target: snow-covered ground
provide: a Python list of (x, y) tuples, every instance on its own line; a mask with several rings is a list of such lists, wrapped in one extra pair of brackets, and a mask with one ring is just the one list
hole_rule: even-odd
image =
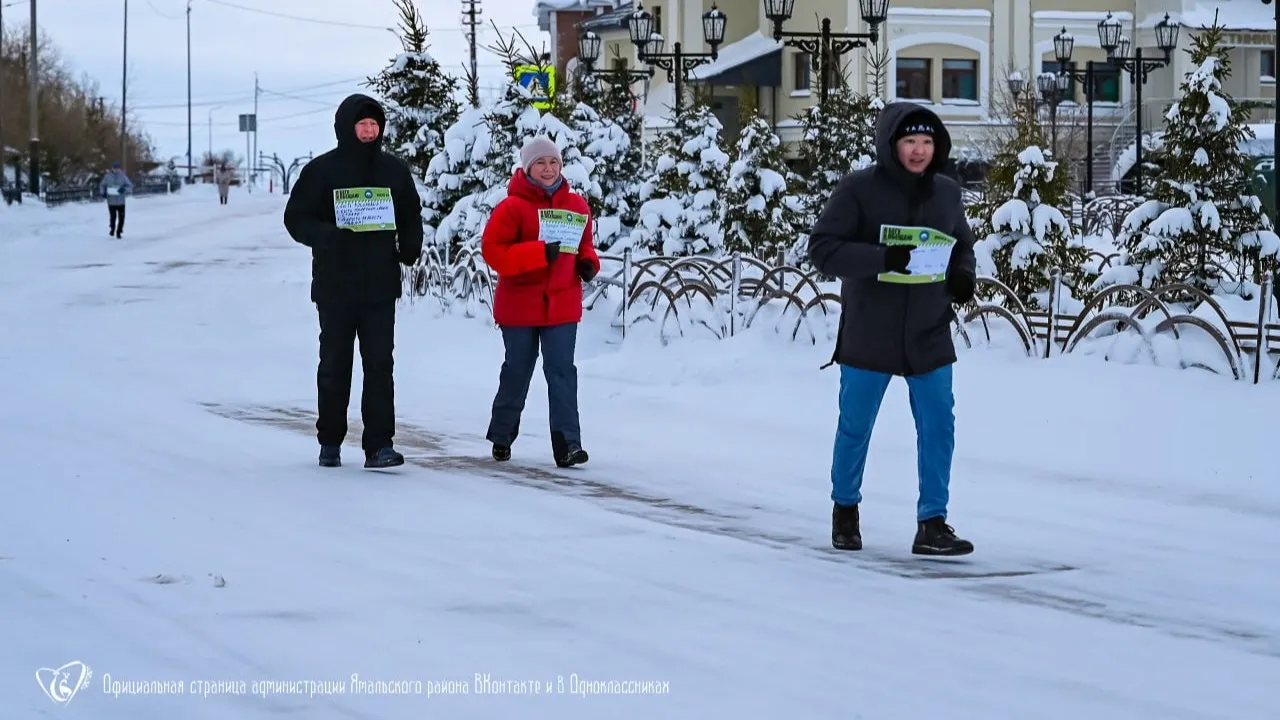
[[(863, 514), (866, 552), (840, 555), (829, 549), (828, 476), (838, 374), (819, 370), (831, 347), (789, 343), (762, 326), (725, 342), (692, 338), (661, 346), (638, 329), (621, 344), (601, 312), (588, 317), (578, 347), (588, 465), (565, 472), (550, 463), (543, 380), (536, 378), (514, 462), (493, 465), (483, 436), (501, 357), (500, 336), (483, 320), (444, 315), (429, 301), (401, 309), (397, 341), (398, 441), (412, 463), (393, 473), (362, 470), (353, 444), (348, 468), (316, 468), (313, 420), (317, 326), (308, 298), (309, 256), (283, 233), (280, 196), (235, 194), (224, 208), (207, 187), (131, 202), (124, 240), (108, 239), (103, 206), (0, 208), (0, 433), (9, 462), (0, 489), (0, 717), (125, 719), (326, 718), (820, 718), (1259, 719), (1280, 717), (1273, 681), (1280, 676), (1280, 474), (1275, 432), (1280, 382), (1254, 386), (1205, 373), (1106, 363), (1086, 356), (1024, 361), (991, 351), (964, 352), (957, 369), (959, 430), (951, 522), (978, 547), (973, 557), (941, 561), (913, 558), (915, 441), (903, 383), (891, 387), (872, 448)], [(42, 691), (57, 669), (86, 685), (62, 703)]]

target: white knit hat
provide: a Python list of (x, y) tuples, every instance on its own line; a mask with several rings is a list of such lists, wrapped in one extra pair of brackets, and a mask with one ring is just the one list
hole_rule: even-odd
[(554, 142), (545, 136), (538, 136), (529, 139), (523, 145), (520, 152), (521, 166), (527, 174), (535, 162), (546, 157), (554, 157), (559, 161), (563, 162), (561, 152)]

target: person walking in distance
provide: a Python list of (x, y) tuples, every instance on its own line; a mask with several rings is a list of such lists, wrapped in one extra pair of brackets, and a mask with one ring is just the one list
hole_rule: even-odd
[(951, 305), (968, 303), (975, 294), (974, 238), (966, 220), (959, 185), (941, 174), (951, 149), (951, 136), (937, 115), (919, 105), (897, 101), (880, 112), (875, 129), (877, 164), (842, 178), (811, 231), (808, 254), (817, 272), (842, 279), (842, 310), (832, 364), (840, 364), (839, 415), (831, 469), (832, 545), (840, 550), (861, 550), (860, 511), (862, 481), (872, 432), (884, 394), (894, 375), (906, 378), (916, 431), (919, 494), (913, 554), (961, 555), (973, 552), (973, 543), (958, 537), (946, 521), (955, 430), (952, 367), (957, 359), (950, 326), (956, 315)]
[(109, 213), (109, 235), (119, 239), (122, 235), (125, 220), (126, 198), (133, 188), (132, 183), (122, 169), (120, 162), (114, 162), (110, 170), (105, 174), (100, 182), (99, 192), (106, 200)]
[(393, 357), (396, 304), (403, 292), (401, 265), (411, 266), (420, 258), (423, 242), (421, 203), (410, 169), (404, 162), (381, 150), (386, 122), (383, 106), (364, 94), (349, 95), (335, 112), (336, 147), (303, 166), (285, 207), (284, 225), (294, 240), (312, 249), (311, 299), (316, 305), (319, 319), (318, 416), (316, 425), (321, 467), (340, 466), (340, 448), (346, 437), (355, 343), (358, 338), (364, 379), (361, 403), (365, 467), (380, 468), (402, 465), (405, 459), (393, 446), (395, 420), (394, 405)]
[(229, 190), (234, 174), (230, 169), (224, 166), (218, 166), (215, 170), (215, 176), (219, 198), (219, 202), (222, 206), (228, 204), (229, 194)]
[(554, 462), (562, 468), (588, 462), (588, 454), (582, 447), (578, 405), (577, 372), (574, 360), (578, 324), (583, 316), (583, 282), (589, 282), (600, 271), (600, 261), (592, 241), (591, 213), (585, 198), (572, 191), (562, 172), (562, 153), (553, 141), (544, 136), (527, 140), (520, 152), (521, 166), (509, 181), (508, 194), (495, 208), (483, 231), (481, 248), (485, 262), (499, 275), (494, 298), (494, 321), (500, 326), (506, 351), (487, 435), (495, 461), (509, 461), (540, 349), (548, 390), (550, 435)]

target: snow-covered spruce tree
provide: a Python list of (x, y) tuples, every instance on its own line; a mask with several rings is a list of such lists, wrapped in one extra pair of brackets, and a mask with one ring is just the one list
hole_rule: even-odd
[(802, 217), (799, 199), (789, 192), (787, 167), (784, 159), (782, 144), (769, 122), (752, 110), (745, 122), (735, 149), (735, 158), (729, 170), (725, 198), (725, 251), (741, 251), (771, 263), (795, 243)]
[(481, 178), (484, 155), (490, 144), (488, 127), (484, 118), (485, 110), (477, 108), (467, 108), (453, 125), (444, 132), (443, 149), (433, 156), (423, 177), (424, 192), (423, 203), (426, 245), (448, 246), (448, 257), (453, 258), (468, 239), (474, 236), (477, 224), (470, 211), (478, 197), (482, 197), (486, 188)]
[(637, 223), (640, 204), (639, 193), (646, 168), (643, 153), (643, 115), (634, 108), (635, 97), (632, 93), (626, 68), (616, 64), (605, 75), (607, 79), (599, 105), (595, 106), (602, 117), (610, 121), (627, 135), (628, 143), (620, 155), (603, 174), (606, 191), (605, 213), (617, 218), (623, 228), (634, 228)]
[[(837, 73), (837, 83), (831, 90), (826, 103), (818, 102), (805, 110), (797, 117), (801, 125), (800, 157), (807, 171), (808, 188), (804, 198), (807, 221), (811, 224), (818, 217), (835, 187), (846, 174), (873, 165), (876, 159), (875, 134), (876, 119), (885, 105), (882, 100), (889, 56), (886, 50), (869, 53), (866, 79), (870, 87), (867, 92), (858, 92), (844, 83), (844, 72)], [(821, 73), (815, 57), (814, 71)]]
[(724, 249), (724, 205), (719, 192), (725, 187), (730, 159), (722, 147), (722, 124), (706, 104), (697, 103), (683, 106), (671, 125), (656, 141), (658, 157), (653, 178), (642, 187), (639, 224), (630, 236), (632, 246), (657, 254), (675, 256), (718, 253)]
[(1151, 197), (1126, 217), (1120, 239), (1124, 253), (1122, 264), (1105, 272), (1099, 284), (1134, 283), (1149, 288), (1183, 281), (1206, 292), (1251, 293), (1230, 281), (1232, 259), (1243, 257), (1247, 266), (1238, 268), (1240, 280), (1260, 281), (1265, 274), (1274, 271), (1280, 251), (1280, 243), (1252, 188), (1253, 161), (1242, 152), (1241, 144), (1253, 135), (1247, 125), (1251, 104), (1236, 101), (1223, 90), (1223, 82), (1230, 74), (1228, 51), (1222, 44), (1224, 29), (1215, 16), (1214, 24), (1193, 37), (1189, 53), (1192, 67), (1181, 84), (1180, 99), (1169, 107), (1159, 170), (1153, 181)]
[(1060, 208), (1069, 206), (1070, 176), (1047, 148), (1043, 131), (1033, 108), (1027, 103), (1019, 103), (1014, 110), (1015, 134), (996, 154), (988, 176), (985, 197), (968, 211), (975, 220), (975, 254), (979, 259), (978, 274), (995, 277), (1009, 287), (1020, 300), (1032, 308), (1047, 309), (1053, 268), (1061, 269), (1064, 284), (1075, 291), (1087, 284), (1084, 265), (1089, 251), (1075, 236), (1069, 221)]
[(432, 158), (443, 146), (445, 131), (457, 121), (460, 109), (455, 97), (458, 86), (457, 79), (445, 72), (428, 51), (428, 30), (412, 0), (392, 0), (400, 13), (399, 36), (403, 49), (378, 75), (368, 78), (364, 84), (373, 90), (383, 103), (387, 118), (384, 146), (388, 151), (404, 159), (420, 179), (424, 175)]

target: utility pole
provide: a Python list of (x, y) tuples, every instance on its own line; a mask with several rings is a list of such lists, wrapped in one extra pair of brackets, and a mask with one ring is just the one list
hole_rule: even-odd
[(120, 160), (123, 172), (128, 173), (128, 149), (127, 98), (127, 70), (128, 64), (127, 39), (128, 17), (128, 0), (123, 0), (124, 12), (122, 63), (122, 96), (121, 119), (121, 156)]
[[(6, 146), (4, 142), (3, 121), (4, 114), (0, 111), (0, 184), (3, 184), (4, 172), (4, 166), (7, 159), (7, 155)], [(5, 60), (3, 52), (3, 39), (4, 35), (3, 12), (4, 3), (0, 0), (0, 73), (3, 69)], [(4, 77), (0, 74), (0, 109), (4, 106), (3, 98), (4, 82)]]
[(187, 65), (187, 104), (188, 126), (188, 140), (187, 157), (188, 163), (187, 184), (193, 184), (193, 162), (192, 153), (193, 149), (192, 130), (191, 63), (191, 1), (187, 0), (186, 15)]
[(30, 0), (30, 80), (30, 106), (29, 186), (32, 193), (38, 195), (40, 187), (38, 112), (39, 85), (38, 60), (37, 4), (36, 0)]
[[(258, 114), (258, 100), (260, 92), (258, 73), (254, 72), (254, 111), (255, 123), (253, 131), (253, 154), (250, 158), (257, 157), (258, 147), (258, 131), (256, 121)], [(251, 185), (256, 179), (256, 163), (254, 163), (254, 170), (251, 174)]]
[(482, 13), (480, 6), (482, 0), (462, 0), (463, 13), (462, 18), (462, 24), (466, 31), (466, 36), (469, 46), (469, 97), (472, 107), (476, 108), (480, 106), (478, 94), (477, 34), (477, 29), (481, 22), (479, 17)]

